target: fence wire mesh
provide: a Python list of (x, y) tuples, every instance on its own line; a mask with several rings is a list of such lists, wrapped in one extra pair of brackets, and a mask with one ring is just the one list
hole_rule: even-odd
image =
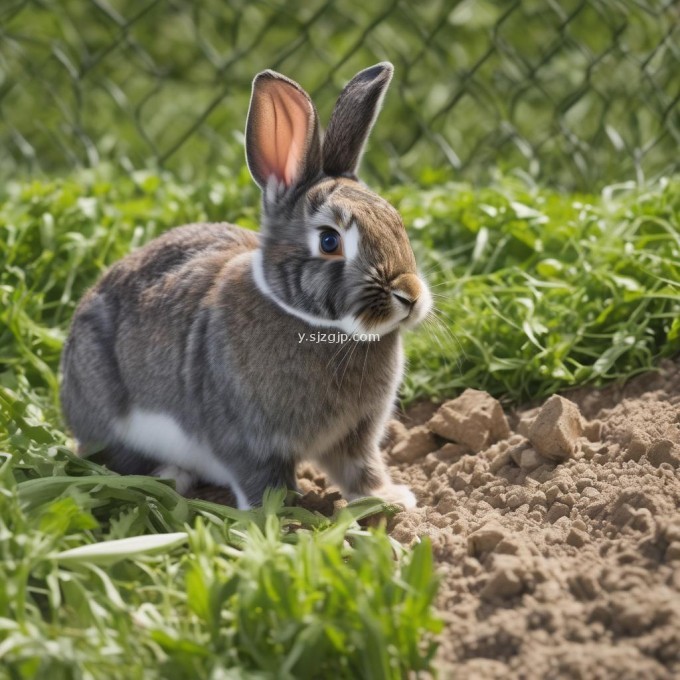
[(680, 170), (680, 6), (676, 1), (626, 0), (464, 0), (457, 2), (441, 0), (308, 0), (304, 4), (273, 0), (3, 0), (0, 4), (0, 177), (37, 172), (53, 174), (111, 159), (127, 168), (156, 164), (176, 171), (186, 178), (202, 175), (221, 163), (237, 168), (243, 165), (242, 135), (253, 74), (265, 68), (279, 69), (300, 82), (313, 96), (324, 119), (341, 87), (357, 70), (385, 58), (395, 63), (395, 79), (371, 146), (382, 151), (368, 155), (367, 170), (380, 181), (450, 177), (481, 181), (495, 169), (518, 169), (554, 186), (587, 191), (609, 182), (651, 177)]

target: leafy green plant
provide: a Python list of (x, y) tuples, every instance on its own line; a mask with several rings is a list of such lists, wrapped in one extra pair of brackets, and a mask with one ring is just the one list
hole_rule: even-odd
[(335, 677), (402, 677), (406, 672), (428, 669), (436, 647), (431, 635), (440, 628), (430, 609), (436, 590), (430, 546), (425, 542), (408, 552), (381, 532), (362, 529), (356, 520), (389, 509), (374, 498), (352, 504), (332, 519), (284, 504), (285, 492), (270, 493), (259, 510), (244, 512), (203, 501), (187, 501), (160, 480), (142, 477), (120, 477), (60, 451), (55, 457), (58, 475), (39, 477), (19, 451), (3, 455), (0, 478), (0, 658), (12, 677), (176, 678), (215, 677), (236, 669), (245, 676), (279, 678), (318, 677), (319, 672)]

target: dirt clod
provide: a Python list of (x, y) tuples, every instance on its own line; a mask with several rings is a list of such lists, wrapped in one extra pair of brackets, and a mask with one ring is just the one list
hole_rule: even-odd
[(654, 466), (658, 467), (663, 463), (667, 463), (676, 469), (680, 464), (680, 451), (670, 439), (662, 439), (653, 443), (647, 452), (647, 458)]
[(444, 446), (437, 450), (434, 455), (435, 455), (439, 461), (454, 462), (460, 459), (464, 455), (470, 451), (465, 447), (448, 441)]
[(522, 469), (530, 472), (534, 470), (544, 463), (544, 461), (537, 451), (531, 448), (529, 448), (522, 451), (519, 464)]
[(492, 522), (476, 530), (468, 536), (467, 545), (469, 555), (478, 557), (484, 553), (491, 551), (505, 536), (506, 532), (498, 523)]
[(539, 453), (547, 458), (558, 461), (566, 460), (574, 455), (578, 438), (583, 434), (583, 425), (581, 415), (577, 406), (572, 402), (558, 395), (554, 395), (546, 401), (529, 428), (528, 437), (534, 447)]
[(516, 573), (510, 569), (506, 568), (504, 569), (499, 569), (492, 573), (491, 578), (483, 588), (480, 594), (483, 599), (488, 600), (494, 600), (498, 598), (508, 598), (516, 595), (522, 591), (522, 582)]
[(500, 403), (488, 394), (477, 390), (468, 389), (459, 397), (444, 403), (430, 420), (428, 425), (431, 431), (448, 440), (467, 446), (474, 452), (478, 452), (490, 445), (510, 436), (510, 428)]
[(405, 424), (398, 420), (393, 419), (388, 421), (383, 440), (383, 446), (386, 448), (393, 446), (409, 436), (409, 431)]
[(389, 457), (396, 462), (412, 462), (419, 458), (423, 457), (439, 448), (439, 445), (435, 437), (429, 429), (425, 426), (417, 426), (407, 431), (404, 437), (393, 446), (389, 452)]

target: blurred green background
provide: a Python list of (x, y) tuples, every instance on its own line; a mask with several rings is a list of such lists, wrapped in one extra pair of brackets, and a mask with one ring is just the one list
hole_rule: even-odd
[(46, 173), (51, 176), (111, 159), (126, 169), (161, 166), (188, 180), (202, 179), (221, 163), (235, 171), (243, 165), (242, 136), (253, 74), (270, 67), (293, 76), (312, 94), (325, 121), (341, 86), (358, 70), (379, 60), (391, 59), (396, 68), (394, 83), (372, 142), (381, 152), (368, 154), (367, 177), (382, 184), (409, 180), (430, 183), (448, 179), (487, 182), (496, 170), (523, 172), (544, 184), (567, 190), (594, 191), (611, 182), (650, 179), (679, 170), (680, 112), (680, 4), (645, 0), (544, 0), (502, 1), (313, 0), (303, 3), (254, 0), (5, 0), (0, 4), (0, 178)]

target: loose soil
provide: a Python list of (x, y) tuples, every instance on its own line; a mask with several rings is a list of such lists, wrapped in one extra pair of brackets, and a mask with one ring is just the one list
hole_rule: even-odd
[[(663, 679), (680, 677), (680, 363), (667, 361), (655, 372), (603, 390), (583, 389), (551, 398), (535, 408), (505, 413), (498, 402), (485, 393), (472, 390), (442, 405), (420, 404), (390, 424), (385, 450), (395, 481), (408, 484), (418, 497), (418, 508), (394, 516), (388, 529), (401, 543), (412, 544), (426, 536), (431, 540), (441, 580), (438, 607), (445, 622), (438, 661), (442, 676), (471, 679), (520, 678), (572, 678)], [(327, 512), (338, 505), (339, 496), (310, 465), (300, 470), (304, 505)]]

